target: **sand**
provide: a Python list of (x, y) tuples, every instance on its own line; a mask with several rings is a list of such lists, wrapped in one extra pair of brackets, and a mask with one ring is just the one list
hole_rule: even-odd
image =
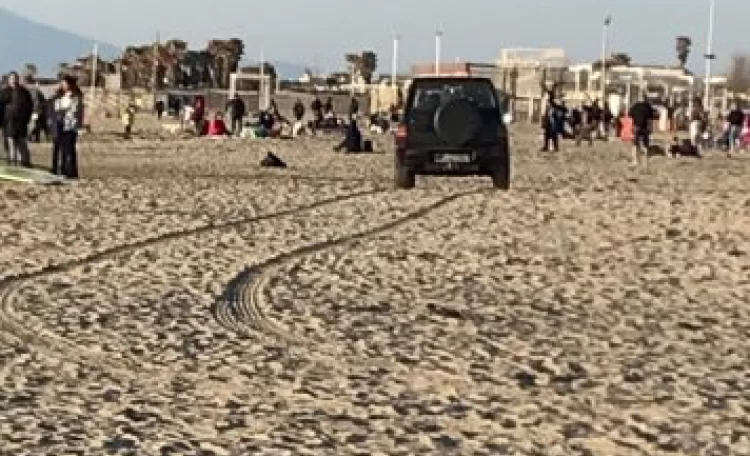
[[(81, 141), (83, 180), (74, 186), (46, 187), (0, 182), (0, 454), (263, 455), (750, 455), (750, 212), (749, 157), (710, 156), (702, 160), (654, 158), (648, 168), (629, 168), (628, 147), (615, 143), (577, 149), (568, 143), (560, 155), (534, 154), (535, 133), (518, 126), (514, 131), (514, 189), (508, 193), (493, 191), (488, 178), (421, 178), (415, 191), (392, 190), (389, 141), (380, 137), (380, 154), (345, 156), (331, 152), (334, 139), (247, 142), (174, 139), (153, 132), (126, 143), (100, 133)], [(284, 171), (257, 167), (267, 151), (274, 151), (291, 165)], [(36, 161), (48, 160), (42, 147), (35, 149)]]

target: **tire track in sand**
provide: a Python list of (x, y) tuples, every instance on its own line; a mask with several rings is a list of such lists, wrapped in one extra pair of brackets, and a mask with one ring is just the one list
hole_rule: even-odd
[(345, 235), (341, 237), (301, 247), (274, 257), (260, 264), (249, 267), (240, 273), (230, 282), (221, 298), (215, 303), (213, 311), (215, 319), (225, 328), (243, 335), (263, 333), (287, 344), (305, 344), (310, 342), (291, 333), (285, 328), (268, 318), (263, 309), (267, 308), (264, 295), (264, 289), (274, 273), (286, 263), (330, 248), (338, 247), (360, 241), (372, 236), (386, 232), (421, 218), (438, 209), (464, 197), (489, 192), (484, 189), (476, 189), (453, 194), (440, 199), (393, 221), (362, 231)]
[[(115, 360), (107, 353), (84, 348), (76, 345), (70, 341), (47, 330), (41, 324), (31, 325), (29, 316), (20, 316), (14, 304), (18, 298), (19, 293), (28, 287), (33, 287), (33, 280), (53, 274), (66, 272), (84, 265), (113, 258), (119, 255), (171, 241), (191, 236), (296, 214), (347, 201), (386, 192), (383, 187), (370, 190), (361, 191), (322, 200), (300, 207), (278, 211), (273, 213), (244, 217), (166, 233), (129, 243), (114, 246), (84, 257), (42, 267), (35, 270), (0, 278), (0, 343), (10, 347), (17, 347), (42, 354), (54, 360), (63, 361), (85, 362), (103, 371), (129, 379), (150, 379), (151, 370), (146, 370), (143, 364), (133, 360)], [(38, 287), (33, 288), (37, 291), (44, 292)], [(164, 373), (163, 369), (157, 369), (160, 373)]]

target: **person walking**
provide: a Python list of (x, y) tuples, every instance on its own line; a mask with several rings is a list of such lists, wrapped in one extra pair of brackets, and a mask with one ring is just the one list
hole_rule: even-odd
[(70, 76), (64, 76), (62, 83), (62, 94), (56, 102), (55, 111), (60, 123), (60, 128), (58, 142), (61, 158), (61, 174), (70, 179), (76, 179), (79, 177), (77, 147), (78, 131), (83, 124), (83, 96), (82, 92), (78, 86), (76, 79)]
[(655, 111), (644, 94), (642, 100), (633, 105), (630, 110), (630, 116), (633, 120), (634, 136), (633, 165), (638, 165), (640, 160), (640, 155), (643, 152), (647, 162), (649, 152), (652, 123), (655, 116)]
[(31, 159), (28, 144), (28, 128), (33, 112), (33, 102), (30, 92), (20, 84), (18, 73), (12, 71), (8, 78), (8, 86), (0, 94), (0, 102), (4, 107), (3, 132), (8, 144), (8, 161), (12, 164), (31, 167)]

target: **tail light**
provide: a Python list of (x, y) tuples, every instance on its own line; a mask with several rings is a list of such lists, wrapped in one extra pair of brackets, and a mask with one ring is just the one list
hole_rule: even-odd
[(407, 128), (406, 124), (398, 124), (395, 134), (395, 143), (397, 148), (405, 148), (407, 144), (408, 134)]

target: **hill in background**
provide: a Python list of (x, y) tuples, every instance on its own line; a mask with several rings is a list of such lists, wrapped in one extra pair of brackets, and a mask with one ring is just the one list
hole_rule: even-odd
[[(0, 75), (13, 70), (22, 71), (26, 63), (32, 63), (37, 66), (40, 76), (51, 77), (56, 76), (60, 62), (72, 62), (77, 58), (92, 52), (95, 41), (91, 39), (25, 18), (5, 8), (0, 7), (0, 30), (2, 34), (0, 41)], [(278, 75), (283, 79), (297, 79), (303, 72), (306, 66), (290, 62), (280, 61), (273, 61)], [(99, 51), (102, 58), (106, 60), (114, 59), (122, 53), (121, 49), (114, 45), (105, 43), (99, 43)]]
[[(41, 76), (50, 77), (56, 76), (60, 62), (73, 62), (76, 58), (93, 52), (94, 40), (47, 25), (38, 23), (0, 7), (0, 30), (2, 34), (0, 41), (0, 73), (6, 73), (13, 70), (22, 71), (26, 63), (35, 63)], [(102, 58), (111, 59), (119, 55), (121, 51), (118, 47), (105, 43), (99, 43), (99, 50)]]

